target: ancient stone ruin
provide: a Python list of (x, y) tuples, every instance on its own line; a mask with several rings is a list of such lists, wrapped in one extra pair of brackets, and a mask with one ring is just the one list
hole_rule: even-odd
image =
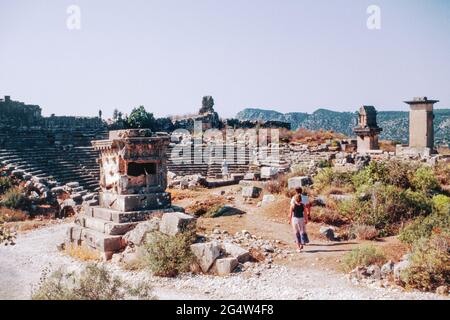
[(41, 115), (41, 108), (37, 105), (29, 105), (22, 102), (12, 100), (8, 95), (4, 99), (0, 99), (0, 164), (6, 166), (28, 180), (32, 178), (52, 180), (56, 181), (58, 185), (62, 185), (73, 182), (77, 182), (85, 189), (89, 191), (95, 191), (98, 187), (99, 176), (98, 165), (95, 160), (99, 156), (91, 145), (91, 140), (104, 139), (107, 135), (107, 125), (99, 118), (56, 116), (45, 117)]
[(165, 192), (167, 184), (166, 149), (170, 139), (168, 134), (164, 133), (153, 134), (148, 130), (133, 129), (113, 131), (109, 132), (109, 139), (91, 142), (95, 149), (99, 150), (100, 154), (99, 162), (100, 166), (100, 183), (99, 206), (92, 206), (88, 203), (84, 204), (83, 212), (79, 214), (74, 225), (69, 228), (67, 236), (67, 244), (87, 245), (103, 252), (106, 259), (111, 258), (112, 254), (124, 248), (127, 244), (121, 236), (136, 227), (139, 222), (146, 220), (155, 215), (173, 211), (170, 194)]
[(405, 146), (397, 145), (397, 155), (409, 155), (413, 156), (417, 155), (424, 156), (429, 156), (435, 152), (434, 147), (434, 130), (433, 121), (434, 117), (433, 110), (434, 103), (440, 102), (437, 100), (430, 100), (426, 97), (417, 97), (410, 101), (406, 101), (404, 102), (410, 106), (409, 121), (409, 146)]
[(353, 129), (354, 132), (357, 136), (357, 152), (364, 153), (379, 149), (378, 140), (378, 136), (382, 130), (382, 128), (378, 127), (376, 118), (377, 114), (376, 109), (372, 106), (362, 106), (358, 112), (359, 120), (358, 126)]

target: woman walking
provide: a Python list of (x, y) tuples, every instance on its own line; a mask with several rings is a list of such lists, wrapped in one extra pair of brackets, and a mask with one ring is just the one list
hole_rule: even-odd
[[(309, 209), (310, 211), (309, 203), (302, 201), (302, 194), (303, 190), (299, 187), (296, 191), (296, 195), (292, 198), (289, 213), (289, 222), (292, 226), (297, 246), (297, 252), (301, 252), (303, 248), (309, 241), (308, 236), (306, 230), (306, 226), (308, 219)], [(305, 196), (305, 200), (307, 199)]]

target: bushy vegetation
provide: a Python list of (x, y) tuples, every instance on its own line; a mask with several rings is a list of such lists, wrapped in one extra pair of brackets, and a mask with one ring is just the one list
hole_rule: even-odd
[(215, 217), (217, 213), (221, 211), (225, 206), (225, 202), (223, 198), (217, 197), (210, 197), (212, 198), (202, 201), (198, 201), (194, 203), (186, 208), (186, 211), (198, 217), (200, 216), (207, 217)]
[(323, 191), (328, 188), (345, 188), (349, 191), (353, 190), (352, 189), (352, 173), (348, 172), (343, 172), (335, 171), (331, 168), (326, 167), (321, 170), (314, 178), (314, 187), (318, 192)]
[(37, 288), (32, 293), (32, 300), (110, 300), (135, 299), (153, 299), (151, 287), (145, 284), (142, 284), (136, 287), (131, 286), (118, 277), (114, 277), (106, 268), (93, 264), (89, 264), (84, 270), (79, 273), (73, 272), (65, 272), (61, 269), (49, 274), (48, 269), (43, 273)]
[(410, 265), (401, 275), (401, 279), (407, 287), (413, 288), (426, 291), (433, 291), (438, 287), (444, 285), (449, 285), (450, 281), (450, 268), (449, 253), (450, 237), (446, 236), (436, 235), (429, 239), (422, 238), (415, 243), (410, 259)]
[(400, 231), (399, 239), (405, 243), (412, 244), (418, 241), (422, 238), (428, 239), (434, 234), (444, 234), (450, 236), (450, 197), (443, 195), (438, 195), (433, 197), (432, 202), (432, 214), (425, 216), (420, 216)]
[(386, 259), (384, 253), (378, 248), (372, 245), (361, 245), (346, 254), (343, 259), (342, 263), (344, 268), (347, 272), (352, 270), (358, 266), (369, 266), (374, 264), (381, 265), (385, 262)]
[(0, 194), (3, 194), (13, 186), (13, 182), (11, 178), (10, 177), (2, 176), (0, 178)]
[(146, 241), (143, 247), (143, 264), (147, 266), (154, 275), (165, 277), (175, 277), (180, 273), (189, 271), (191, 266), (195, 260), (190, 248), (196, 233), (187, 231), (173, 236), (169, 236), (159, 232), (148, 233)]
[(0, 204), (1, 205), (9, 208), (16, 209), (22, 209), (28, 207), (29, 203), (28, 199), (25, 195), (20, 187), (13, 187), (8, 190), (5, 193)]
[(335, 171), (331, 168), (326, 168), (320, 171), (314, 179), (314, 189), (326, 195), (331, 193), (340, 194), (354, 192), (356, 196), (350, 200), (342, 201), (337, 207), (337, 212), (353, 223), (376, 228), (381, 236), (396, 234), (404, 223), (419, 216), (428, 216), (432, 211), (432, 203), (431, 196), (439, 191), (439, 182), (435, 176), (432, 168), (415, 163), (395, 161), (379, 162), (373, 161), (357, 173)]
[(438, 189), (439, 189), (440, 185), (439, 182), (434, 175), (434, 174), (433, 170), (429, 167), (421, 167), (417, 169), (417, 170), (414, 174), (411, 180), (411, 183), (415, 190), (424, 192), (425, 193), (429, 193)]
[(350, 236), (351, 238), (355, 238), (361, 240), (373, 240), (377, 238), (379, 234), (379, 232), (374, 226), (370, 226), (362, 224), (354, 224), (350, 229)]

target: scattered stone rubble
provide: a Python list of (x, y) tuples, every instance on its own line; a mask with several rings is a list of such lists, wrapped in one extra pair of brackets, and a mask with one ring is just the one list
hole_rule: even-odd
[[(397, 264), (390, 260), (380, 267), (379, 265), (362, 266), (358, 266), (348, 274), (348, 277), (351, 282), (356, 285), (364, 284), (370, 286), (386, 288), (395, 288), (403, 285), (401, 278), (402, 272), (408, 268), (410, 264), (410, 254), (405, 254)], [(436, 293), (442, 295), (449, 295), (449, 286), (441, 286), (436, 289)]]

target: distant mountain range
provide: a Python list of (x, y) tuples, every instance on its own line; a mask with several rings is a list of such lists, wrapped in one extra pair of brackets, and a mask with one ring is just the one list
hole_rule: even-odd
[[(311, 114), (298, 112), (282, 113), (272, 110), (266, 110), (254, 108), (247, 108), (237, 113), (236, 118), (240, 120), (260, 120), (265, 121), (274, 120), (286, 122), (290, 123), (293, 130), (301, 127), (312, 130), (332, 130), (350, 136), (354, 136), (352, 129), (357, 125), (357, 114), (350, 112), (338, 112), (325, 109), (319, 109)], [(378, 126), (384, 129), (379, 139), (398, 141), (404, 143), (408, 143), (409, 127), (409, 112), (401, 111), (379, 111), (377, 115)], [(450, 143), (450, 109), (434, 109), (435, 142), (438, 144), (446, 144)]]

